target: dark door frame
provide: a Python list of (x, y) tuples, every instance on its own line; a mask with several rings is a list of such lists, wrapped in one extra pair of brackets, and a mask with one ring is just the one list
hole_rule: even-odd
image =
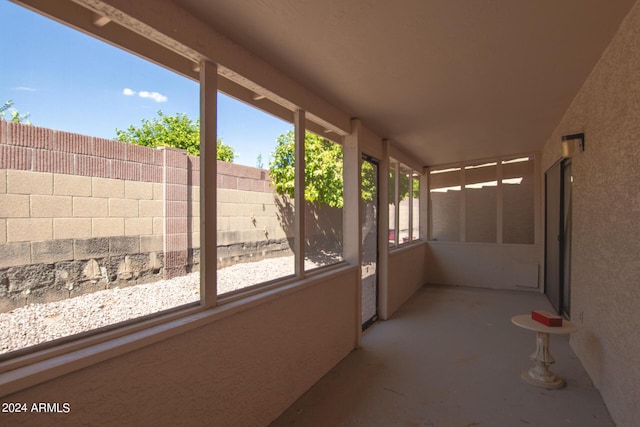
[[(378, 320), (379, 314), (379, 249), (378, 236), (380, 231), (379, 228), (379, 208), (380, 204), (379, 193), (380, 171), (380, 161), (366, 154), (362, 154), (361, 161), (366, 161), (375, 166), (376, 172), (375, 182), (376, 188), (375, 213), (376, 247), (375, 260), (376, 258), (375, 266), (375, 312), (372, 317), (363, 321), (362, 324), (362, 331), (366, 330)], [(361, 250), (364, 252), (364, 243)]]
[[(557, 313), (569, 318), (570, 296), (570, 254), (566, 250), (571, 248), (570, 231), (566, 226), (571, 227), (571, 221), (566, 222), (567, 216), (571, 214), (570, 207), (566, 205), (571, 202), (567, 197), (571, 197), (571, 189), (566, 187), (566, 176), (567, 170), (571, 165), (571, 159), (561, 159), (552, 165), (545, 173), (545, 208), (544, 217), (545, 221), (544, 228), (545, 241), (544, 248), (544, 291)], [(557, 258), (551, 259), (550, 245), (554, 243), (549, 241), (549, 221), (554, 221), (557, 228)], [(549, 219), (549, 191), (550, 185), (556, 185), (554, 193), (558, 195), (558, 199), (550, 202), (557, 206), (557, 210), (551, 213), (553, 217)], [(550, 273), (550, 268), (555, 267), (550, 263), (557, 263), (557, 277), (553, 278), (557, 281), (557, 288), (548, 282)], [(551, 174), (558, 174), (557, 180), (550, 182)], [(558, 172), (553, 170), (559, 168)]]

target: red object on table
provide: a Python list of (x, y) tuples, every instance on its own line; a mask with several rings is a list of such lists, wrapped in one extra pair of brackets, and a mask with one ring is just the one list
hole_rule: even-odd
[(539, 310), (535, 310), (531, 312), (531, 318), (547, 326), (554, 327), (560, 327), (563, 325), (563, 321), (562, 317), (547, 311)]

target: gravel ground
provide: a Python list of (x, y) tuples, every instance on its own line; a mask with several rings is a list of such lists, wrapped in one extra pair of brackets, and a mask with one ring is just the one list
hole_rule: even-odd
[[(84, 295), (61, 301), (42, 304), (33, 304), (0, 314), (0, 354), (59, 338), (109, 325), (189, 303), (199, 300), (199, 273), (193, 273), (182, 277), (129, 287), (111, 289)], [(294, 274), (294, 263), (293, 256), (261, 260), (260, 262), (238, 264), (218, 270), (218, 294), (224, 293), (281, 277)], [(315, 263), (308, 260), (305, 264), (307, 269), (317, 267)]]

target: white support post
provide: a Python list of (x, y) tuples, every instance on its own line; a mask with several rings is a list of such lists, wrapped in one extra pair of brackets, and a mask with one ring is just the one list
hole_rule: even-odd
[(378, 202), (380, 207), (378, 215), (378, 226), (380, 231), (378, 234), (378, 268), (379, 302), (379, 317), (383, 320), (388, 320), (388, 295), (389, 281), (388, 277), (389, 265), (389, 241), (388, 237), (389, 225), (389, 179), (390, 157), (390, 141), (386, 139), (382, 141), (383, 155), (379, 163), (379, 181)]
[(428, 241), (429, 237), (429, 222), (430, 214), (429, 216), (430, 201), (429, 196), (430, 196), (428, 179), (429, 177), (429, 168), (424, 167), (419, 179), (419, 212), (420, 210), (419, 219), (419, 228), (420, 238), (424, 241)]
[(394, 189), (394, 207), (395, 211), (394, 216), (394, 243), (397, 248), (400, 244), (399, 237), (400, 218), (399, 207), (400, 200), (399, 196), (400, 183), (400, 177), (399, 175), (400, 171), (399, 166), (400, 162), (395, 160), (394, 165), (394, 172), (395, 176)]
[(502, 180), (503, 176), (502, 160), (499, 158), (496, 163), (497, 196), (497, 208), (497, 218), (496, 231), (497, 229), (496, 242), (498, 244), (503, 244), (503, 206), (504, 188)]
[(304, 276), (305, 231), (305, 184), (304, 180), (305, 174), (305, 135), (306, 131), (305, 118), (305, 112), (302, 110), (297, 110), (294, 117), (295, 135), (295, 146), (294, 151), (295, 155), (294, 188), (294, 201), (295, 205), (294, 216), (294, 228), (295, 274), (298, 278)]
[(534, 244), (541, 248), (540, 253), (541, 257), (544, 257), (544, 220), (545, 216), (544, 193), (545, 189), (544, 184), (544, 173), (542, 170), (541, 154), (537, 151), (533, 157), (534, 165), (534, 204), (535, 208), (534, 221)]
[(362, 292), (361, 275), (362, 250), (361, 241), (362, 237), (361, 220), (361, 153), (360, 149), (361, 127), (361, 122), (353, 118), (351, 133), (344, 138), (343, 151), (343, 160), (344, 204), (343, 208), (344, 252), (344, 258), (346, 262), (358, 267), (357, 279), (355, 285), (354, 329), (355, 348), (360, 347), (362, 331)]
[(460, 177), (461, 192), (460, 193), (460, 222), (459, 226), (460, 234), (459, 242), (466, 242), (466, 177), (465, 170), (466, 164), (463, 163), (461, 166)]
[(414, 236), (413, 235), (413, 217), (414, 219), (413, 210), (413, 199), (415, 196), (413, 190), (413, 169), (410, 168), (408, 174), (409, 195), (408, 198), (409, 203), (408, 204), (409, 215), (408, 230), (409, 242), (413, 241)]
[(206, 307), (214, 307), (217, 303), (217, 172), (216, 148), (217, 134), (217, 65), (213, 63), (203, 60), (200, 66), (200, 200), (200, 294), (201, 302)]

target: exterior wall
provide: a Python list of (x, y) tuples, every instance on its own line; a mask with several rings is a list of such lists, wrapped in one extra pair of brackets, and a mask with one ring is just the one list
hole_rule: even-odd
[(640, 145), (638, 141), (640, 128), (640, 4), (636, 4), (621, 26), (618, 32), (545, 145), (543, 153), (543, 172), (560, 158), (561, 136), (584, 131), (586, 138), (585, 151), (575, 153), (572, 162), (573, 185), (572, 190), (571, 316), (581, 327), (571, 338), (571, 345), (602, 395), (615, 422), (622, 426), (640, 425), (640, 367), (636, 361), (640, 350), (640, 310), (640, 241), (638, 237), (640, 229)]
[(165, 174), (168, 150), (157, 150), (108, 140), (4, 121), (0, 122), (0, 312), (30, 302), (46, 302), (106, 288), (152, 281), (163, 277), (167, 250), (171, 248), (164, 239), (168, 223), (164, 221), (166, 180)]
[(218, 268), (244, 261), (254, 261), (265, 258), (291, 254), (291, 241), (293, 233), (290, 225), (293, 219), (293, 204), (286, 199), (275, 194), (267, 171), (245, 166), (218, 162), (218, 214), (217, 218)]
[(3, 414), (3, 422), (13, 426), (87, 425), (206, 425), (248, 427), (268, 425), (353, 349), (357, 326), (354, 320), (357, 268), (351, 268), (298, 290), (272, 298), (261, 304), (132, 352), (121, 355), (2, 398), (7, 402), (37, 402), (44, 400), (70, 403), (71, 411), (67, 414)]
[[(152, 251), (162, 250), (163, 219), (163, 189), (160, 183), (142, 182), (39, 172), (0, 169), (0, 178), (6, 183), (0, 194), (0, 214), (4, 225), (0, 238), (0, 243), (17, 245), (23, 242), (33, 243), (42, 241), (98, 238), (114, 236), (134, 236), (140, 238), (140, 245)], [(32, 250), (23, 254), (18, 250), (9, 251), (19, 258), (18, 262), (25, 264), (49, 261), (45, 252), (41, 254), (36, 246), (32, 245)], [(2, 256), (0, 267), (16, 265)], [(52, 260), (63, 255), (57, 252)]]
[(153, 281), (162, 278), (163, 258), (163, 207), (162, 184), (42, 172), (0, 169), (0, 175), (5, 183), (0, 194), (0, 213), (2, 232), (0, 242), (0, 280), (5, 283), (0, 288), (0, 313), (27, 303), (53, 301), (118, 285)]

